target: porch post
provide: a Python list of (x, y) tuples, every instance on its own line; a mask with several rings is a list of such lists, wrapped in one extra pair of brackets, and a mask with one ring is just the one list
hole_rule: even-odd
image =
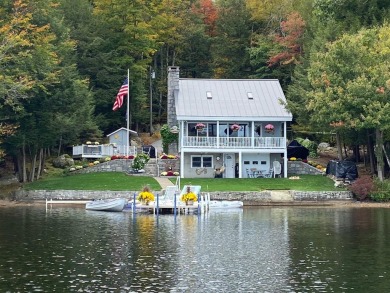
[(283, 167), (284, 178), (287, 178), (288, 174), (287, 175), (288, 169), (288, 164), (287, 151), (285, 151), (284, 154), (284, 169)]
[(220, 128), (219, 130), (220, 125), (219, 124), (219, 119), (217, 122), (217, 147), (218, 149), (220, 145), (219, 141), (220, 143), (219, 136), (219, 132)]
[(252, 121), (251, 126), (252, 131), (251, 136), (251, 146), (253, 149), (255, 145), (254, 144), (255, 139), (254, 134), (255, 136), (255, 131), (254, 127), (255, 127), (254, 121)]
[(240, 149), (239, 154), (239, 163), (238, 161), (239, 165), (239, 178), (242, 178), (242, 163), (241, 165), (242, 159), (242, 152)]
[(287, 178), (288, 174), (288, 166), (287, 149), (287, 122), (286, 120), (283, 124), (284, 128), (284, 138), (285, 142), (284, 151), (284, 169), (283, 167), (284, 178)]
[(180, 178), (185, 178), (184, 175), (184, 148), (182, 147), (183, 145), (185, 131), (184, 127), (185, 123), (184, 121), (181, 121), (180, 128), (180, 139), (178, 143), (179, 143), (180, 162)]

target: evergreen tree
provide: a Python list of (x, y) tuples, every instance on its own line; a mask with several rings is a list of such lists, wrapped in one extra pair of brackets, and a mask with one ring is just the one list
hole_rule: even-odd
[(251, 21), (250, 14), (245, 5), (245, 1), (239, 0), (221, 0), (216, 1), (218, 9), (218, 18), (216, 22), (216, 35), (213, 39), (211, 48), (213, 59), (213, 76), (216, 78), (248, 78), (251, 74), (251, 68), (249, 60), (249, 54), (247, 49), (250, 45), (253, 22)]

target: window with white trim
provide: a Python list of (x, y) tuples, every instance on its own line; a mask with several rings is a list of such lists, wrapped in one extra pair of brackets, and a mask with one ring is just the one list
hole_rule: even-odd
[(191, 167), (194, 168), (213, 168), (213, 156), (205, 155), (194, 155), (192, 156), (191, 157)]

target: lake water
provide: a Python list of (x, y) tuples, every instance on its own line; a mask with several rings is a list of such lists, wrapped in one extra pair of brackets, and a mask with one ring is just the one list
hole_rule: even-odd
[(66, 207), (54, 207), (46, 211), (44, 206), (0, 208), (0, 292), (320, 292), (389, 292), (390, 285), (390, 209), (318, 207), (275, 207), (214, 211), (204, 215), (183, 215), (175, 217), (171, 215), (134, 215), (130, 212), (114, 213), (87, 211), (82, 208)]

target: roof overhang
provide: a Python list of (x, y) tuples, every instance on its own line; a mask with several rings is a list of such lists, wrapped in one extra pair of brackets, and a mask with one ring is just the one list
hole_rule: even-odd
[[(123, 127), (119, 129), (118, 129), (115, 131), (107, 135), (107, 137), (108, 137), (122, 130), (127, 130), (127, 128)], [(129, 133), (136, 136), (139, 134), (135, 131), (128, 129)]]

